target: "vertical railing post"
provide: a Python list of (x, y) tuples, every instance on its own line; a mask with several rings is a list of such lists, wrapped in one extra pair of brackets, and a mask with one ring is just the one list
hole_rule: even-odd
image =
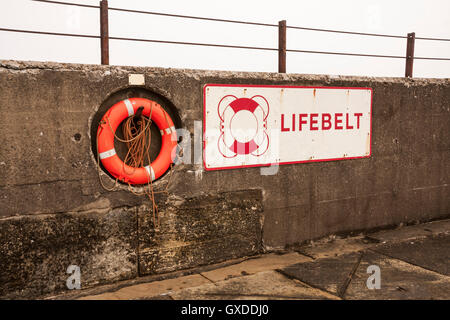
[(108, 2), (107, 0), (103, 0), (101, 1), (100, 2), (100, 26), (101, 48), (101, 64), (105, 65), (109, 65), (109, 43), (108, 20)]
[(415, 34), (414, 32), (412, 33), (408, 33), (407, 38), (406, 60), (405, 73), (405, 77), (413, 77), (413, 71), (414, 51), (415, 38)]
[(281, 20), (283, 21), (279, 21), (279, 41), (278, 56), (279, 54), (278, 61), (278, 72), (281, 73), (286, 73), (286, 20)]

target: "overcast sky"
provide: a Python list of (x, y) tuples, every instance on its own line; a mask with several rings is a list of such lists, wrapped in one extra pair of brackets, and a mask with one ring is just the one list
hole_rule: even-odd
[[(450, 0), (370, 0), (321, 0), (307, 1), (259, 0), (255, 1), (231, 0), (226, 1), (200, 0), (156, 0), (152, 1), (134, 0), (109, 0), (109, 6), (150, 11), (228, 19), (245, 20), (275, 24), (284, 19), (288, 25), (362, 32), (402, 35), (415, 31), (418, 37), (450, 38)], [(213, 22), (110, 11), (109, 16), (110, 36), (267, 47), (278, 47), (278, 28)], [(277, 72), (277, 52), (175, 45), (110, 40), (110, 65), (126, 65), (225, 70)], [(99, 13), (96, 9), (40, 3), (27, 0), (1, 0), (0, 27), (67, 33), (99, 35)], [(9, 33), (0, 31), (0, 59), (51, 61), (95, 64), (100, 62), (100, 45), (98, 39), (71, 38), (30, 34)], [(395, 59), (287, 53), (287, 73), (382, 76), (404, 76), (405, 63), (404, 59)], [(406, 55), (406, 39), (370, 37), (287, 29), (287, 48), (292, 49), (395, 55)], [(433, 61), (415, 60), (414, 67), (414, 77), (450, 77), (450, 61)], [(450, 57), (450, 41), (443, 42), (416, 40), (415, 56)], [(98, 5), (99, 1), (85, 0), (60, 0), (63, 1)]]

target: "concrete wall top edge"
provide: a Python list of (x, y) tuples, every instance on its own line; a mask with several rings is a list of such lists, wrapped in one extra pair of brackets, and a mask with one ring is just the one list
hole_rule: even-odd
[(312, 80), (318, 81), (331, 80), (356, 81), (367, 81), (381, 83), (404, 83), (408, 85), (450, 84), (450, 78), (416, 78), (394, 77), (372, 77), (354, 76), (311, 74), (300, 74), (294, 73), (282, 74), (274, 72), (256, 72), (228, 71), (197, 69), (183, 69), (155, 67), (119, 66), (110, 66), (91, 64), (79, 64), (67, 63), (30, 61), (8, 60), (0, 60), (0, 72), (8, 71), (11, 72), (18, 72), (36, 70), (75, 71), (109, 71), (116, 74), (133, 72), (162, 74), (166, 73), (171, 74), (182, 73), (187, 76), (219, 77), (225, 79), (229, 78), (252, 79), (256, 77), (268, 80), (279, 81)]

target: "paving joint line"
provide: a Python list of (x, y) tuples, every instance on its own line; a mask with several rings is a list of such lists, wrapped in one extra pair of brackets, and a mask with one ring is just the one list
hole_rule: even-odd
[(329, 291), (325, 289), (318, 287), (317, 286), (304, 281), (298, 279), (286, 273), (281, 269), (275, 269), (275, 271), (279, 273), (288, 279), (294, 281), (294, 282), (297, 281), (302, 284), (310, 288), (318, 290), (321, 292), (323, 292), (331, 295), (338, 298), (343, 299), (340, 297), (335, 293)]
[(357, 261), (353, 267), (351, 271), (344, 282), (344, 283), (338, 291), (337, 293), (340, 298), (344, 299), (345, 294), (350, 284), (353, 277), (360, 265), (362, 258), (364, 254), (364, 251), (360, 252), (359, 251), (359, 256)]
[(309, 254), (298, 249), (299, 250), (293, 250), (297, 253), (305, 257), (312, 259), (313, 261), (317, 259), (317, 258), (312, 255)]
[[(204, 278), (216, 286), (218, 285), (212, 280), (201, 273), (196, 273), (198, 274), (202, 277)], [(217, 268), (216, 270), (218, 270)]]

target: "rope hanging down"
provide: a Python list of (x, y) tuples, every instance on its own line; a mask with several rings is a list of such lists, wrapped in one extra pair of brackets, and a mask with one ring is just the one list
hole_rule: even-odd
[[(115, 139), (123, 143), (126, 143), (128, 150), (124, 160), (123, 169), (125, 171), (125, 164), (133, 168), (133, 169), (143, 167), (145, 163), (151, 165), (150, 149), (151, 143), (151, 127), (152, 121), (151, 119), (153, 107), (150, 110), (150, 114), (148, 118), (142, 115), (143, 107), (139, 107), (135, 115), (128, 117), (123, 123), (122, 128), (124, 139), (119, 138), (115, 133), (111, 126), (107, 117), (105, 117), (109, 128), (113, 134)], [(148, 182), (143, 191), (139, 193), (133, 190), (131, 184), (128, 182), (128, 190), (134, 194), (140, 196), (144, 195), (148, 196), (152, 204), (152, 208), (153, 222), (155, 229), (159, 229), (160, 224), (157, 204), (155, 200), (155, 194), (160, 193), (164, 193), (168, 194), (168, 189), (171, 182), (173, 165), (171, 163), (168, 183), (164, 189), (160, 191), (154, 191), (152, 180), (149, 176)], [(118, 178), (115, 179), (114, 187), (110, 188), (106, 187), (101, 179), (99, 154), (97, 145), (97, 158), (99, 179), (103, 188), (109, 191), (115, 191), (118, 185)], [(166, 114), (164, 113), (167, 125), (169, 125)], [(98, 133), (97, 135), (97, 142), (98, 140)]]

